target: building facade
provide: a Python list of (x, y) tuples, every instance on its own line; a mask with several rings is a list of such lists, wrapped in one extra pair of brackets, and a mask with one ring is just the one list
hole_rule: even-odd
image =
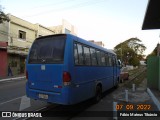
[(102, 41), (98, 41), (90, 40), (88, 41), (91, 42), (102, 47), (104, 47), (104, 43)]
[(7, 53), (8, 39), (8, 26), (7, 22), (2, 23), (4, 24), (0, 24), (0, 78), (2, 76), (6, 76), (7, 66), (7, 61), (8, 57)]
[(7, 51), (7, 42), (0, 41), (0, 76), (5, 76), (6, 75), (7, 67), (6, 68), (7, 64), (7, 60), (8, 58)]
[(62, 24), (61, 25), (49, 27), (50, 29), (54, 30), (56, 34), (63, 33), (72, 34), (76, 36), (77, 36), (77, 28), (73, 25), (67, 21), (63, 19), (62, 22)]
[(0, 69), (0, 77), (4, 77), (7, 76), (8, 70), (8, 65), (10, 64), (12, 71), (13, 75), (17, 75), (22, 74), (25, 72), (25, 60), (29, 50), (34, 40), (39, 37), (49, 35), (63, 33), (68, 33), (72, 34), (77, 35), (77, 31), (75, 27), (65, 20), (62, 20), (62, 25), (50, 27), (46, 27), (42, 25), (38, 24), (33, 24), (29, 22), (17, 17), (10, 14), (8, 14), (10, 20), (9, 22), (5, 22), (1, 24), (0, 25)]

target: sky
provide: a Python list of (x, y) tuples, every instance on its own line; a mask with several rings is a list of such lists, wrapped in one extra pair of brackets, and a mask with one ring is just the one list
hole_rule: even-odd
[(160, 40), (160, 30), (141, 30), (146, 10), (148, 4), (148, 0), (0, 0), (0, 5), (2, 6), (5, 13), (9, 13), (13, 15), (28, 21), (32, 23), (38, 23), (45, 26), (54, 26), (62, 24), (62, 19), (66, 20), (76, 27), (78, 32), (78, 36), (87, 40), (101, 41), (105, 44), (105, 48), (109, 49), (113, 49), (117, 44), (133, 37), (138, 37), (147, 48), (144, 54), (146, 55), (152, 52), (155, 47)]

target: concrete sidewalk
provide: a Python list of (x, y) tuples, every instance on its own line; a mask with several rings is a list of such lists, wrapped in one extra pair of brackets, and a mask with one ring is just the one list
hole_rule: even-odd
[(151, 88), (147, 88), (147, 91), (150, 96), (152, 99), (154, 103), (157, 107), (157, 108), (160, 112), (160, 91), (156, 89)]
[(27, 77), (23, 74), (14, 76), (9, 76), (1, 78), (0, 77), (0, 82), (8, 81), (12, 80), (25, 79)]
[[(160, 111), (160, 91), (155, 89), (149, 88), (147, 86), (147, 79), (144, 79), (137, 87), (136, 85), (136, 90), (134, 91), (133, 92), (132, 88), (127, 88), (124, 86), (122, 86), (119, 90), (119, 92), (113, 96), (116, 103), (124, 106), (122, 110), (118, 110), (121, 112), (121, 111), (130, 112), (134, 111), (138, 113), (138, 112), (143, 111), (150, 113), (149, 112), (156, 112)], [(159, 120), (159, 117), (151, 117), (153, 118), (147, 117), (130, 117), (132, 116), (126, 117), (120, 116), (119, 118), (118, 116), (118, 120), (151, 120), (149, 119), (155, 120)], [(128, 90), (128, 102), (126, 102), (126, 97), (125, 90)], [(150, 106), (150, 108), (146, 109), (145, 105)], [(125, 107), (127, 106), (132, 106), (130, 107)], [(117, 117), (116, 118), (115, 120), (117, 120)], [(138, 107), (141, 106), (143, 107)]]

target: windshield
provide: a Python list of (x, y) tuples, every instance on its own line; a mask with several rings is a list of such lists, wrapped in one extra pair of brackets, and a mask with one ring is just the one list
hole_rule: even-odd
[(29, 63), (40, 63), (38, 64), (42, 63), (44, 64), (45, 63), (63, 63), (64, 55), (65, 41), (66, 37), (65, 35), (61, 36), (63, 35), (59, 36), (54, 36), (44, 37), (36, 39), (32, 46), (29, 57)]

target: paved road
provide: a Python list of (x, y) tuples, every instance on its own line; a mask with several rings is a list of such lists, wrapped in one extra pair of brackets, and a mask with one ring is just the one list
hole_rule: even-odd
[(25, 87), (24, 87), (26, 82), (25, 78), (24, 80), (18, 80), (14, 81), (16, 80), (10, 81), (6, 81), (5, 83), (5, 81), (0, 83), (0, 97), (1, 95), (0, 100), (0, 105), (2, 105), (2, 103), (6, 103), (4, 102), (9, 101), (15, 99), (19, 99), (17, 98), (21, 97), (25, 95)]
[[(158, 109), (156, 107), (147, 93), (146, 90), (141, 87), (137, 90), (137, 92), (132, 93), (131, 90), (127, 90), (129, 91), (129, 103), (124, 102), (125, 99), (124, 94), (124, 90), (127, 88), (122, 87), (117, 88), (119, 89), (112, 89), (106, 92), (105, 95), (101, 101), (97, 104), (92, 104), (91, 101), (87, 101), (74, 106), (67, 106), (57, 105), (51, 104), (53, 105), (48, 105), (44, 102), (40, 101), (31, 100), (25, 96), (25, 85), (26, 81), (25, 79), (21, 79), (21, 80), (8, 81), (0, 82), (0, 111), (34, 111), (38, 109), (43, 108), (47, 106), (48, 111), (43, 112), (44, 114), (50, 111), (51, 111), (52, 114), (53, 112), (59, 110), (65, 112), (64, 110), (68, 111), (69, 110), (73, 111), (73, 112), (72, 114), (71, 112), (69, 117), (62, 117), (58, 116), (53, 118), (58, 120), (82, 120), (80, 119), (87, 120), (89, 119), (94, 120), (101, 120), (105, 119), (106, 120), (110, 120), (114, 118), (110, 117), (109, 117), (113, 108), (113, 101), (118, 102), (123, 105), (128, 104), (135, 104), (142, 103), (140, 104), (146, 103), (151, 105), (153, 109), (153, 111)], [(141, 84), (145, 87), (145, 82)], [(87, 113), (88, 117), (85, 117)], [(121, 118), (122, 120), (125, 118)], [(139, 119), (134, 118), (137, 120)], [(52, 118), (50, 118), (50, 119), (54, 119)], [(106, 116), (105, 115), (106, 112)]]
[(20, 80), (16, 80), (6, 81), (0, 82), (0, 111), (27, 111), (25, 110), (29, 111), (33, 111), (43, 107), (43, 106), (47, 106), (45, 105), (47, 104), (41, 101), (31, 100), (31, 99), (26, 97), (25, 92), (25, 88), (26, 80), (24, 79), (18, 79)]
[[(111, 89), (110, 90), (104, 93), (104, 96), (100, 102), (96, 104), (94, 103), (93, 103), (92, 99), (88, 100), (78, 104), (70, 106), (67, 106), (59, 105), (55, 107), (51, 108), (48, 110), (44, 112), (42, 112), (42, 114), (46, 114), (50, 116), (52, 117), (50, 118), (48, 117), (44, 119), (50, 120), (54, 120), (52, 119), (59, 120), (92, 120), (113, 120), (112, 113), (113, 115), (112, 109), (113, 111), (113, 97), (112, 97), (115, 92), (119, 90)], [(58, 117), (57, 114), (53, 114), (58, 111), (61, 111), (59, 112), (58, 113)], [(45, 118), (38, 118), (38, 119), (42, 120)], [(65, 115), (64, 116), (64, 117), (61, 116)], [(35, 119), (34, 117), (33, 120)]]
[[(109, 96), (115, 91), (113, 90), (108, 91), (107, 95), (100, 101), (100, 104), (93, 104), (87, 101), (87, 103), (85, 102), (75, 106), (67, 107), (65, 106), (59, 105), (56, 107), (57, 105), (51, 104), (53, 105), (49, 105), (44, 102), (40, 101), (32, 100), (26, 97), (25, 94), (25, 87), (26, 81), (25, 79), (21, 79), (21, 80), (8, 81), (0, 82), (0, 96), (3, 96), (1, 97), (0, 98), (0, 111), (35, 111), (35, 110), (43, 108), (47, 106), (54, 108), (49, 110), (55, 110), (55, 106), (57, 110), (57, 108), (61, 110), (66, 109), (70, 109), (74, 110), (75, 109), (77, 110), (81, 109), (81, 112), (75, 113), (78, 114), (82, 114), (82, 111), (86, 110), (91, 111), (111, 111), (112, 107), (112, 97)], [(61, 117), (58, 117), (58, 119), (61, 119)], [(75, 107), (73, 108), (71, 107)], [(83, 114), (82, 116), (84, 116)]]

